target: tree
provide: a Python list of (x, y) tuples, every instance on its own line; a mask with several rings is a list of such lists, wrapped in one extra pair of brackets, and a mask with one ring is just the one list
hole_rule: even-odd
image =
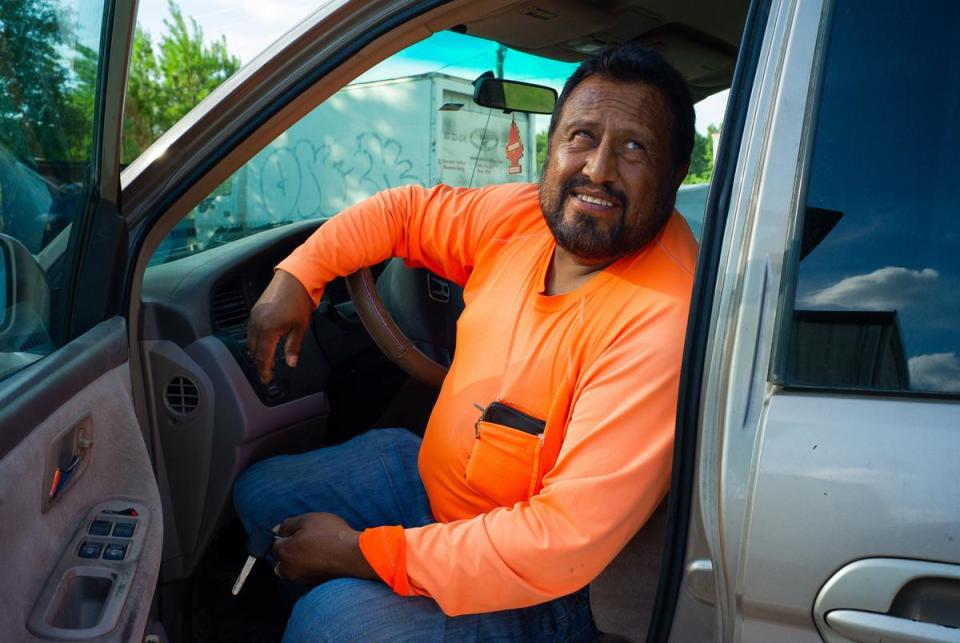
[(77, 46), (75, 28), (69, 14), (48, 0), (0, 0), (0, 142), (22, 159), (82, 160), (88, 157), (92, 133), (93, 96), (96, 79), (96, 53)]
[(536, 155), (536, 169), (539, 173), (543, 169), (546, 157), (547, 149), (548, 135), (547, 131), (542, 131), (537, 133), (535, 137)]
[(240, 59), (228, 53), (225, 37), (205, 44), (201, 27), (193, 18), (185, 18), (175, 0), (167, 0), (171, 19), (163, 21), (168, 31), (155, 45), (149, 33), (137, 28), (132, 47), (123, 137), (123, 157), (126, 162), (131, 161), (237, 70), (240, 66)]
[(694, 133), (694, 146), (692, 151), (689, 172), (683, 183), (688, 184), (706, 183), (711, 180), (713, 168), (713, 135), (719, 131), (719, 127), (714, 124), (709, 124), (707, 136), (703, 136), (697, 132)]

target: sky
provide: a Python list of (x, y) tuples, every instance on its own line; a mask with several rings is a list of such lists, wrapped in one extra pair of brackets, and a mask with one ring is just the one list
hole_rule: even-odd
[[(195, 19), (203, 31), (206, 41), (225, 37), (229, 51), (244, 63), (248, 62), (267, 46), (312, 12), (317, 4), (316, 0), (273, 0), (266, 2), (259, 0), (180, 0), (179, 5), (184, 15)], [(167, 31), (163, 21), (170, 18), (166, 2), (162, 0), (151, 0), (139, 3), (138, 23), (156, 39)], [(721, 124), (728, 92), (721, 92), (696, 105), (698, 131), (705, 134), (708, 124)], [(386, 69), (381, 68), (376, 75), (365, 74), (363, 80), (378, 77), (394, 77), (431, 70), (419, 65), (416, 55), (410, 55)], [(476, 52), (458, 52), (458, 60), (468, 59), (461, 66), (452, 65), (442, 71), (455, 75), (472, 73), (474, 65), (482, 63), (482, 59), (470, 60), (471, 56), (482, 52), (478, 48)], [(505, 75), (510, 76), (512, 51), (507, 60)], [(420, 60), (429, 56), (429, 51), (421, 51)], [(532, 78), (528, 80), (546, 82), (548, 78)], [(557, 68), (565, 68), (559, 63)]]

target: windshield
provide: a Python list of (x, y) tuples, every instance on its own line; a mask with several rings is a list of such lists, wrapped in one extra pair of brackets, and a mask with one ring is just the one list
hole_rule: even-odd
[[(474, 79), (485, 73), (510, 80), (548, 86), (558, 91), (577, 65), (517, 51), (485, 39), (448, 31), (439, 32), (383, 61), (329, 98), (280, 135), (205, 198), (171, 232), (150, 259), (153, 266), (213, 248), (254, 233), (296, 221), (325, 219), (383, 189), (414, 183), (428, 187), (438, 184), (469, 187), (516, 181), (537, 182), (546, 154), (549, 116), (511, 112), (479, 106), (472, 100)], [(698, 234), (712, 165), (712, 148), (718, 129), (715, 125), (697, 136), (689, 184), (681, 189), (678, 205)]]
[[(515, 181), (536, 181), (545, 148), (549, 117), (522, 113), (505, 113), (473, 103), (473, 80), (488, 70), (501, 77), (559, 88), (576, 66), (515, 51), (490, 41), (450, 32), (440, 32), (383, 61), (320, 105), (276, 139), (203, 200), (175, 227), (152, 257), (151, 264), (162, 263), (227, 243), (255, 232), (306, 219), (322, 220), (383, 189), (406, 184), (474, 186)], [(517, 162), (508, 160), (505, 147), (513, 143)]]

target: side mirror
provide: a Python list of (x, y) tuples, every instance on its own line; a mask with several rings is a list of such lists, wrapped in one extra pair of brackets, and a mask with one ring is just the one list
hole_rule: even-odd
[(488, 72), (474, 81), (475, 88), (473, 99), (476, 104), (510, 112), (518, 112), (544, 114), (552, 114), (557, 100), (557, 92), (552, 88), (529, 83), (493, 78)]
[(13, 278), (13, 272), (11, 266), (10, 254), (5, 244), (0, 243), (0, 332), (8, 326), (10, 314), (13, 286), (12, 282)]
[(41, 332), (47, 337), (47, 325), (50, 313), (50, 289), (44, 272), (37, 260), (21, 242), (10, 236), (0, 233), (0, 351), (22, 350), (19, 341)]

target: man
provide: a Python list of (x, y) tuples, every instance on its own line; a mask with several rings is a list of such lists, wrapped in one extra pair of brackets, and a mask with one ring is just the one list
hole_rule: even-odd
[(263, 378), (268, 380), (273, 349), (284, 335), (287, 362), (293, 364), (311, 312), (328, 281), (395, 255), (464, 285), (465, 309), (458, 323), (456, 355), (422, 440), (403, 430), (375, 430), (338, 446), (301, 455), (276, 457), (251, 467), (237, 482), (234, 501), (246, 527), (282, 525), (273, 551), (277, 576), (318, 584), (298, 601), (287, 627), (286, 640), (414, 639), (591, 640), (596, 637), (585, 589), (659, 505), (668, 488), (680, 361), (697, 246), (685, 222), (673, 209), (676, 192), (687, 172), (693, 141), (694, 112), (684, 80), (655, 53), (624, 44), (582, 64), (565, 84), (550, 124), (547, 160), (540, 186), (515, 184), (472, 189), (407, 187), (386, 191), (335, 216), (279, 266), (274, 278), (252, 312), (248, 341)]

